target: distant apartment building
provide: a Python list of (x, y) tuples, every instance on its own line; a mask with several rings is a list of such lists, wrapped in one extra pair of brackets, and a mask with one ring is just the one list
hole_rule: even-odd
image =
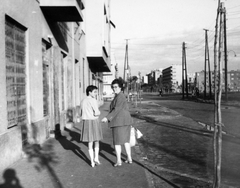
[[(195, 80), (195, 86), (200, 90), (198, 91), (202, 93), (203, 91), (204, 93), (205, 83), (205, 75), (204, 73), (206, 72), (202, 71), (200, 72), (196, 72), (195, 75), (196, 79), (195, 77), (196, 82)], [(212, 71), (210, 71), (210, 80), (209, 77), (209, 73), (207, 70), (206, 75), (206, 92), (209, 93), (210, 89), (210, 83), (211, 85), (211, 89), (213, 93), (214, 79), (214, 72)]]
[[(228, 77), (227, 75), (228, 82), (227, 80), (228, 87), (228, 91), (239, 91), (240, 89), (240, 71), (238, 70), (232, 70), (228, 72)], [(204, 71), (202, 71), (196, 73), (196, 88), (197, 86), (200, 92), (204, 92), (205, 82), (205, 78)], [(209, 72), (206, 72), (206, 92), (208, 93), (210, 89), (210, 83), (209, 76)], [(214, 72), (212, 71), (210, 72), (211, 78), (210, 76), (211, 82), (211, 89), (213, 93), (214, 91)], [(224, 93), (225, 89), (225, 75), (223, 71), (222, 76), (222, 90)]]
[(187, 73), (188, 85), (188, 91), (191, 92), (192, 92), (195, 87), (196, 79), (196, 74), (194, 73)]
[(162, 70), (164, 69), (160, 68), (153, 71), (155, 71), (155, 78), (156, 84), (158, 88), (162, 88), (162, 81), (161, 83), (162, 77)]
[(162, 69), (160, 68), (161, 69), (156, 69), (151, 71), (150, 73), (145, 76), (147, 76), (148, 84), (154, 86), (159, 85), (159, 78), (162, 74)]
[(240, 91), (240, 70), (232, 70), (228, 72), (228, 87), (229, 91), (233, 91), (238, 92)]
[(148, 79), (148, 84), (152, 86), (156, 84), (156, 72), (155, 71), (151, 71), (151, 73), (149, 73), (146, 75)]
[(142, 76), (142, 84), (148, 84), (148, 76), (146, 75), (144, 76)]
[(188, 81), (188, 83), (192, 83), (191, 84), (195, 83), (195, 73), (187, 73)]
[(173, 65), (167, 68), (162, 70), (162, 81), (163, 91), (167, 93), (176, 92), (180, 92), (179, 86), (180, 87), (182, 83), (182, 65)]
[(13, 0), (1, 0), (0, 13), (0, 54), (1, 58), (0, 81), (1, 88), (0, 95), (0, 171), (21, 158), (23, 149), (27, 143), (36, 143), (41, 144), (53, 134), (57, 126), (62, 131), (66, 124), (75, 121), (75, 115), (82, 99), (86, 96), (86, 87), (91, 84), (96, 85), (100, 90), (98, 98), (100, 104), (103, 102), (102, 96), (103, 82), (102, 73), (110, 71), (110, 29), (111, 25), (110, 14), (110, 4), (109, 0), (69, 0), (65, 1), (61, 0), (23, 0), (19, 1)]

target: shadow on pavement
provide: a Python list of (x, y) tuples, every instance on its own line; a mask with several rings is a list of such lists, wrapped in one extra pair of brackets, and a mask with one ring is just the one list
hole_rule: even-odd
[[(64, 130), (68, 132), (71, 138), (70, 141), (75, 141), (79, 143), (80, 143), (80, 133), (78, 133), (69, 129), (65, 127)], [(78, 128), (74, 126), (74, 128), (80, 131), (80, 129), (78, 129)]]
[(24, 150), (27, 156), (29, 161), (32, 162), (35, 158), (37, 161), (35, 165), (36, 170), (40, 171), (44, 169), (47, 169), (47, 173), (48, 172), (51, 179), (54, 187), (57, 188), (63, 188), (63, 187), (60, 181), (51, 165), (53, 164), (54, 165), (58, 163), (59, 162), (55, 152), (54, 149), (54, 144), (50, 141), (41, 146), (40, 144), (33, 143), (35, 144), (29, 144), (25, 146)]
[[(65, 150), (70, 150), (80, 158), (86, 162), (86, 163), (90, 164), (90, 161), (83, 151), (82, 152), (81, 148), (70, 141), (68, 140), (66, 136), (62, 136), (56, 140), (58, 140), (58, 141), (62, 146)], [(73, 132), (72, 130), (71, 132)], [(72, 139), (74, 139), (73, 137)]]
[(102, 153), (104, 152), (101, 152), (101, 151), (105, 151), (105, 152), (110, 154), (114, 156), (117, 156), (115, 154), (115, 150), (112, 148), (110, 144), (102, 142), (100, 142), (100, 153), (99, 154), (100, 156), (104, 158), (104, 159), (108, 161), (112, 164), (114, 164), (114, 162), (112, 161), (107, 157)]
[(13, 169), (9, 169), (11, 168), (7, 169), (6, 169), (3, 174), (3, 176), (4, 180), (5, 180), (3, 184), (0, 184), (0, 188), (24, 188), (21, 185), (19, 180), (16, 174), (16, 171)]

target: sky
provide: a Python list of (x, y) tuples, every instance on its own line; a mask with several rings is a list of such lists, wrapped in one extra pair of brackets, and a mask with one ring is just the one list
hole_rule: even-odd
[[(112, 58), (114, 62), (118, 64), (119, 72), (119, 76), (123, 78), (123, 73), (126, 49), (126, 43), (128, 40), (128, 60), (132, 76), (138, 75), (139, 73), (143, 76), (151, 72), (151, 70), (164, 69), (174, 64), (182, 64), (182, 43), (186, 42), (186, 61), (188, 73), (198, 72), (204, 70), (205, 52), (205, 29), (207, 29), (210, 60), (210, 69), (213, 69), (214, 43), (215, 28), (218, 4), (218, 0), (130, 0), (111, 0), (111, 21), (115, 24), (116, 28), (111, 28), (111, 38)], [(226, 8), (227, 28), (227, 40), (228, 60), (228, 70), (235, 70), (240, 69), (240, 0), (221, 0)]]

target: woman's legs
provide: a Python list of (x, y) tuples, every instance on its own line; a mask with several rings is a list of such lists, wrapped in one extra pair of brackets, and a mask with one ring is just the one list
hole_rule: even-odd
[(94, 167), (95, 166), (94, 159), (93, 145), (93, 142), (88, 142), (88, 149), (91, 163), (91, 166)]
[(117, 159), (117, 163), (113, 166), (121, 166), (122, 161), (121, 160), (121, 145), (115, 145), (115, 150)]
[(128, 142), (124, 144), (125, 149), (127, 156), (127, 161), (125, 162), (132, 163), (131, 150), (130, 142), (129, 144)]
[(94, 144), (95, 144), (94, 149), (95, 156), (94, 159), (95, 163), (100, 164), (99, 159), (99, 141), (95, 141)]

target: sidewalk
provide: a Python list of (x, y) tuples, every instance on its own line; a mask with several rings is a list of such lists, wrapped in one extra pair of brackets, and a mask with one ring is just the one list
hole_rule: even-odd
[[(79, 142), (79, 125), (76, 124), (71, 130), (67, 129), (62, 133), (62, 137), (57, 140), (55, 139), (49, 139), (42, 148), (36, 145), (29, 148), (29, 156), (22, 159), (8, 168), (5, 172), (8, 176), (10, 181), (15, 181), (17, 182), (14, 188), (94, 188), (98, 187), (109, 188), (144, 188), (151, 187), (150, 174), (140, 162), (137, 157), (137, 147), (132, 149), (133, 164), (124, 164), (120, 167), (112, 167), (116, 160), (115, 153), (113, 148), (111, 131), (107, 126), (107, 124), (102, 124), (104, 138), (100, 145), (100, 160), (102, 164), (93, 168), (89, 165), (87, 145)], [(100, 108), (101, 112), (100, 120), (107, 112), (109, 103), (106, 103)], [(4, 171), (0, 179), (0, 187), (3, 187), (4, 178), (3, 180)], [(9, 188), (13, 188), (13, 186), (6, 186)], [(125, 152), (123, 148), (123, 154)]]

